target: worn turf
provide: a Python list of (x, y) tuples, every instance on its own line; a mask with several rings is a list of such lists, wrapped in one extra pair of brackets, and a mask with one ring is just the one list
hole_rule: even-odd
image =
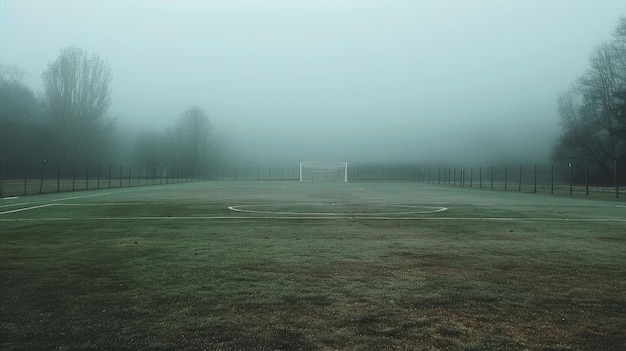
[[(592, 201), (411, 184), (303, 184), (294, 182), (207, 182), (150, 188), (38, 196), (0, 201), (0, 350), (373, 350), (396, 349), (437, 350), (624, 350), (626, 345), (626, 208), (615, 202)], [(228, 206), (252, 206), (257, 212), (233, 212)], [(448, 208), (440, 213), (418, 213), (428, 206)]]

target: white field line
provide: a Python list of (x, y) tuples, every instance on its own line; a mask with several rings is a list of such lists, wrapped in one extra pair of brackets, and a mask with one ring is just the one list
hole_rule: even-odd
[(60, 203), (54, 204), (52, 205), (59, 206), (113, 206), (132, 205), (151, 205), (151, 203), (129, 202), (121, 202), (117, 203), (113, 202), (108, 202), (110, 203)]
[[(259, 204), (257, 205), (246, 205), (228, 206), (227, 208), (232, 211), (244, 213), (251, 213), (273, 215), (278, 215), (282, 216), (286, 215), (309, 216), (316, 216), (349, 217), (353, 216), (368, 217), (380, 216), (386, 213), (377, 212), (365, 213), (366, 214), (343, 212), (301, 212), (279, 211), (244, 209), (244, 207), (257, 206), (263, 206), (267, 204)], [(411, 208), (416, 210), (408, 211), (401, 211), (390, 213), (393, 214), (403, 215), (416, 214), (425, 214), (441, 212), (448, 210), (446, 207), (424, 206), (398, 205), (373, 205), (379, 207), (388, 207)], [(270, 205), (274, 206), (277, 205), (290, 205), (288, 204), (269, 204)]]
[(44, 204), (42, 205), (34, 206), (23, 208), (22, 208), (11, 210), (0, 212), (0, 215), (2, 215), (19, 212), (31, 210), (46, 207), (53, 206), (56, 204)]
[(98, 196), (102, 196), (112, 194), (112, 192), (105, 192), (107, 193), (102, 193), (86, 195), (76, 196), (64, 198), (56, 199), (50, 201), (54, 202), (58, 202), (61, 201), (77, 199), (82, 198), (94, 197)]
[[(112, 194), (112, 192), (103, 193), (84, 195), (68, 197), (57, 199), (50, 200), (50, 203), (45, 203), (41, 205), (34, 206), (12, 210), (1, 212), (0, 211), (0, 215), (8, 214), (18, 212), (41, 208), (56, 205), (68, 205), (66, 204), (59, 204), (55, 203), (55, 202), (85, 198), (98, 196), (102, 196)], [(0, 206), (0, 208), (7, 207), (15, 207), (28, 204), (35, 203), (39, 202), (28, 202), (26, 203), (17, 203), (4, 205)], [(82, 206), (87, 206), (87, 204), (75, 204)]]
[(414, 221), (489, 221), (512, 222), (587, 222), (610, 223), (626, 223), (626, 219), (590, 218), (541, 218), (537, 217), (533, 218), (515, 217), (399, 217), (345, 216), (191, 216), (187, 217), (173, 216), (156, 216), (152, 217), (101, 217), (79, 218), (66, 217), (46, 218), (0, 219), (0, 222), (53, 221), (161, 221), (174, 220), (178, 221), (191, 220), (340, 220), (360, 220), (364, 221), (373, 220), (391, 220)]
[(88, 203), (84, 204), (72, 203), (49, 203), (40, 205), (17, 209), (0, 212), (0, 215), (10, 214), (13, 213), (25, 211), (32, 210), (40, 208), (55, 206), (108, 206), (131, 205), (146, 205), (146, 203)]
[(2, 205), (0, 205), (0, 208), (9, 207), (14, 207), (18, 206), (27, 205), (32, 203), (34, 202), (26, 202), (24, 203), (17, 203)]

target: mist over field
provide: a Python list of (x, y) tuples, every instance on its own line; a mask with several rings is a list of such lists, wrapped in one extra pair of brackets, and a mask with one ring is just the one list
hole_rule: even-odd
[(258, 1), (109, 1), (105, 2), (4, 0), (0, 2), (0, 63), (18, 65), (30, 74), (24, 82), (36, 91), (42, 90), (41, 73), (62, 48), (74, 45), (99, 55), (108, 62), (112, 70), (110, 115), (116, 118), (116, 129), (124, 135), (164, 129), (189, 106), (200, 106), (208, 115), (221, 162), (240, 165), (290, 165), (302, 161), (394, 162), (489, 162), (505, 160), (540, 162), (547, 160), (560, 132), (556, 100), (585, 69), (594, 46), (610, 38), (618, 17), (626, 11), (623, 0), (585, 1), (451, 1), (286, 1), (282, 0)]

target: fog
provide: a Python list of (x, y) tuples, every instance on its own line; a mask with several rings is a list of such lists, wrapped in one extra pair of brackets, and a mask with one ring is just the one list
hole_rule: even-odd
[(286, 0), (250, 1), (151, 0), (75, 1), (0, 0), (0, 63), (20, 65), (31, 74), (26, 83), (36, 90), (42, 89), (40, 74), (64, 46), (77, 45), (106, 59), (113, 70), (111, 115), (117, 118), (118, 128), (129, 130), (155, 130), (165, 128), (188, 107), (195, 104), (208, 111), (222, 158), (232, 163), (288, 165), (301, 161), (395, 162), (489, 162), (509, 159), (540, 162), (546, 160), (559, 132), (556, 100), (586, 68), (592, 48), (611, 37), (619, 16), (626, 13), (624, 0), (567, 0), (385, 1), (290, 1)]

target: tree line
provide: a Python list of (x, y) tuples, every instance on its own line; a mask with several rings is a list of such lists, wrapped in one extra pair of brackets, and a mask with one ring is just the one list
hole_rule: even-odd
[[(121, 134), (116, 128), (116, 120), (110, 116), (112, 72), (108, 62), (96, 54), (91, 54), (81, 48), (73, 46), (60, 50), (59, 56), (49, 62), (47, 67), (41, 75), (43, 90), (37, 93), (23, 82), (29, 74), (16, 65), (0, 64), (0, 160), (54, 160), (66, 163), (95, 162), (129, 162), (154, 169), (168, 166), (182, 168), (201, 174), (209, 165), (210, 156), (215, 152), (212, 127), (207, 113), (199, 106), (190, 106), (175, 119), (170, 127), (160, 131), (140, 131), (123, 144)], [(119, 148), (121, 144), (130, 145), (131, 151)]]
[(589, 67), (571, 85), (567, 91), (558, 98), (558, 112), (562, 128), (562, 133), (554, 148), (552, 157), (556, 161), (585, 161), (589, 165), (591, 178), (604, 181), (611, 180), (616, 163), (621, 169), (626, 169), (626, 17), (621, 17), (610, 41), (599, 44), (592, 52), (589, 61)]

